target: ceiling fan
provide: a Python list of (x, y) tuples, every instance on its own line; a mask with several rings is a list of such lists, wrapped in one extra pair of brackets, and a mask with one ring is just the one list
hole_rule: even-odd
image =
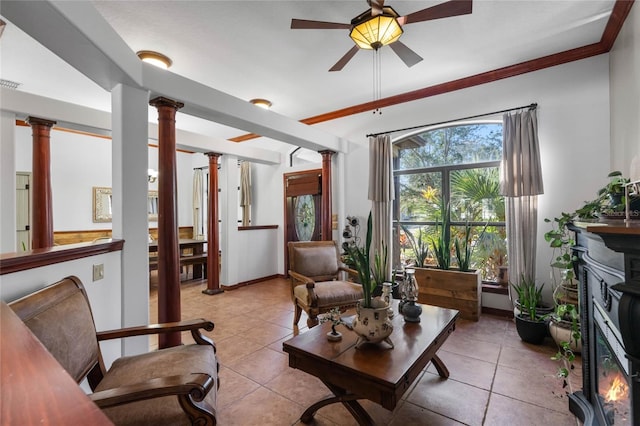
[(398, 40), (403, 32), (402, 26), (408, 24), (468, 14), (472, 13), (472, 0), (452, 0), (402, 16), (397, 13), (392, 7), (384, 5), (384, 0), (366, 0), (371, 8), (351, 20), (350, 24), (297, 19), (291, 19), (291, 29), (349, 29), (352, 40), (356, 43), (329, 71), (340, 71), (360, 49), (371, 49), (376, 50), (385, 45), (389, 45), (405, 64), (410, 67), (421, 61), (422, 57)]

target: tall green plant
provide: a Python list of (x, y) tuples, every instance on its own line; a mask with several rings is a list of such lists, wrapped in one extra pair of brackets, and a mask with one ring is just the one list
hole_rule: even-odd
[(382, 252), (377, 252), (374, 254), (373, 265), (371, 271), (373, 280), (375, 284), (374, 288), (381, 285), (385, 282), (390, 281), (387, 271), (388, 263), (388, 249), (385, 243), (382, 241)]
[(446, 270), (450, 269), (451, 263), (451, 246), (450, 223), (450, 205), (448, 202), (445, 206), (444, 201), (441, 204), (441, 211), (442, 221), (441, 226), (437, 222), (436, 227), (439, 228), (437, 236), (432, 239), (432, 251), (436, 259), (438, 269)]
[(420, 267), (424, 266), (424, 263), (428, 255), (428, 244), (424, 241), (422, 228), (418, 228), (418, 233), (417, 237), (403, 224), (401, 226), (406, 236), (413, 251), (415, 258), (416, 262), (415, 266)]
[(542, 299), (542, 291), (544, 287), (544, 283), (538, 287), (535, 282), (535, 280), (527, 278), (524, 274), (522, 274), (518, 283), (516, 284), (510, 284), (518, 296), (517, 299), (520, 305), (521, 315), (527, 316), (532, 320), (540, 319), (537, 313), (537, 308), (541, 305)]
[(368, 218), (365, 247), (361, 247), (356, 245), (348, 245), (345, 249), (352, 260), (354, 264), (354, 268), (358, 273), (359, 280), (363, 290), (363, 307), (370, 308), (371, 304), (372, 294), (376, 286), (376, 282), (372, 279), (370, 249), (372, 238), (372, 215), (370, 211)]
[(471, 234), (471, 227), (468, 221), (465, 225), (464, 236), (462, 242), (458, 237), (454, 241), (455, 251), (459, 269), (461, 271), (466, 272), (470, 270), (471, 257), (472, 253)]

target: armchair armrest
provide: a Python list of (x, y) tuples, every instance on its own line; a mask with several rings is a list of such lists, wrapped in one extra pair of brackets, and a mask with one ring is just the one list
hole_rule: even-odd
[(215, 384), (215, 380), (207, 374), (203, 373), (192, 373), (194, 374), (178, 375), (152, 379), (131, 385), (122, 386), (117, 388), (96, 392), (88, 395), (92, 401), (101, 408), (105, 408), (143, 400), (172, 395), (187, 396), (198, 402), (202, 401)]
[[(291, 282), (296, 282), (300, 284), (294, 284), (293, 286), (301, 284), (308, 284), (312, 284), (312, 288), (315, 283), (312, 279), (295, 271), (289, 270), (289, 274), (293, 281)], [(308, 285), (306, 286), (309, 287)]]
[(357, 279), (359, 275), (357, 271), (353, 269), (346, 266), (340, 266), (339, 269), (339, 271), (343, 271), (343, 272), (347, 273), (348, 276), (352, 276), (356, 278)]
[(113, 330), (102, 331), (96, 333), (98, 341), (137, 336), (166, 333), (173, 332), (190, 331), (195, 341), (199, 344), (208, 344), (213, 345), (210, 339), (201, 334), (200, 329), (211, 331), (214, 329), (214, 323), (203, 319), (194, 319), (176, 322), (157, 324), (152, 324), (144, 326), (137, 326)]

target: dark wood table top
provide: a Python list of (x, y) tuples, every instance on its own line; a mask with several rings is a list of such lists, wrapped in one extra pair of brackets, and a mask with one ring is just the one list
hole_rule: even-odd
[(455, 329), (455, 322), (459, 311), (427, 305), (422, 305), (421, 323), (406, 323), (403, 317), (397, 313), (397, 301), (394, 300), (393, 332), (390, 337), (395, 347), (391, 349), (386, 343), (373, 344), (367, 343), (356, 349), (357, 335), (343, 326), (335, 328), (343, 334), (342, 340), (337, 342), (328, 341), (326, 335), (331, 329), (330, 323), (322, 324), (283, 343), (283, 350), (289, 354), (289, 365), (313, 375), (324, 381), (340, 387), (377, 403), (388, 409), (393, 410), (403, 394), (432, 358), (451, 332)]
[(2, 363), (0, 378), (1, 397), (0, 408), (0, 423), (20, 425), (114, 425), (99, 408), (98, 408), (11, 309), (4, 302), (0, 302), (0, 321), (1, 327), (0, 356)]

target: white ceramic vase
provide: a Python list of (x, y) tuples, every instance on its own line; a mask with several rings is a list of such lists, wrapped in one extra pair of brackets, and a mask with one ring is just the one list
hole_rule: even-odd
[(388, 316), (388, 309), (386, 305), (382, 307), (374, 308), (366, 308), (362, 306), (363, 299), (357, 303), (356, 312), (356, 316), (353, 322), (352, 327), (353, 331), (359, 336), (358, 340), (356, 344), (357, 349), (362, 343), (377, 343), (384, 341), (393, 348), (394, 346), (389, 337), (393, 330), (393, 325)]

